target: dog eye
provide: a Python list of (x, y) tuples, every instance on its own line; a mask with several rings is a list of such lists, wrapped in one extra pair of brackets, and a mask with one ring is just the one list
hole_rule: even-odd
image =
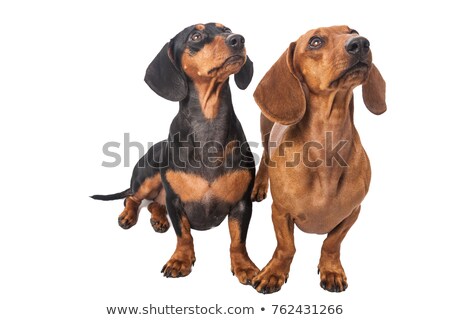
[(353, 29), (351, 29), (350, 32), (350, 34), (358, 34), (359, 35), (358, 31), (357, 31)]
[(224, 33), (231, 33), (232, 32), (231, 29), (225, 27), (223, 30)]
[(190, 38), (192, 41), (197, 42), (201, 41), (203, 37), (201, 33), (197, 32), (196, 32), (192, 34)]
[(317, 49), (321, 47), (323, 44), (323, 40), (320, 38), (316, 36), (314, 37), (312, 37), (309, 42), (309, 48), (313, 49)]

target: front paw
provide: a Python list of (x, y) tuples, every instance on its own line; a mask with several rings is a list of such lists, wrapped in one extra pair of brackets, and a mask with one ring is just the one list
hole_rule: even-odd
[(270, 262), (254, 279), (253, 277), (252, 285), (259, 293), (268, 294), (276, 292), (280, 290), (284, 283), (286, 283), (288, 278), (288, 271), (282, 269), (275, 266), (270, 266)]
[(256, 181), (252, 191), (251, 197), (251, 201), (254, 202), (260, 202), (266, 198), (267, 197), (268, 187), (268, 182), (266, 181)]
[(167, 213), (166, 208), (165, 206), (158, 203), (158, 202), (154, 201), (148, 205), (148, 210), (150, 211), (151, 215), (150, 223), (153, 228), (155, 232), (162, 233), (166, 232), (169, 229), (170, 225), (167, 217)]
[(240, 283), (246, 285), (250, 285), (255, 276), (260, 272), (259, 268), (249, 259), (245, 260), (237, 261), (232, 261), (231, 271), (233, 275), (237, 277)]
[(321, 267), (319, 264), (318, 272), (320, 275), (320, 286), (325, 290), (332, 292), (342, 292), (346, 290), (348, 286), (347, 282), (347, 278), (343, 269), (340, 264), (333, 267), (329, 266), (325, 267)]
[(176, 258), (172, 257), (163, 267), (161, 271), (165, 277), (170, 278), (184, 277), (190, 274), (193, 266), (195, 262), (195, 258), (191, 259), (187, 258), (188, 257)]

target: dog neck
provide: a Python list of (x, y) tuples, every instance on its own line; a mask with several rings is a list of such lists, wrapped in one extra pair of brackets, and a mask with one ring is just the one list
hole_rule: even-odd
[(187, 98), (180, 102), (180, 115), (188, 122), (192, 132), (196, 135), (196, 139), (200, 141), (214, 141), (222, 143), (226, 143), (233, 137), (229, 137), (230, 133), (230, 127), (234, 125), (235, 121), (235, 117), (228, 80), (222, 82), (213, 81), (206, 83), (195, 83), (188, 80), (189, 94)]
[(220, 100), (223, 86), (225, 85), (225, 82), (220, 82), (215, 78), (213, 78), (209, 81), (205, 82), (201, 82), (194, 84), (198, 97), (200, 107), (205, 118), (209, 120), (216, 118), (219, 111), (220, 105)]
[(298, 124), (304, 144), (313, 142), (315, 146), (308, 149), (308, 156), (313, 163), (319, 159), (321, 164), (317, 167), (313, 166), (313, 170), (317, 175), (318, 180), (325, 195), (335, 196), (339, 189), (339, 182), (342, 176), (346, 172), (346, 168), (352, 160), (355, 142), (359, 138), (353, 124), (352, 95), (352, 90), (340, 91), (327, 95), (321, 95), (311, 94), (309, 97), (309, 104), (306, 109), (306, 112), (302, 121)]
[(305, 114), (301, 122), (298, 124), (301, 128), (303, 134), (307, 134), (309, 138), (318, 140), (322, 137), (324, 138), (326, 132), (332, 132), (333, 136), (333, 140), (343, 140), (352, 141), (354, 133), (353, 118), (353, 111), (351, 106), (352, 90), (339, 91), (333, 92), (327, 95), (310, 93)]

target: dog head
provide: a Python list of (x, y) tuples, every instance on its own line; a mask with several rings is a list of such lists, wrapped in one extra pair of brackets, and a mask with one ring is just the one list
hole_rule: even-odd
[(372, 55), (369, 41), (347, 26), (335, 26), (326, 28), (320, 28), (309, 31), (294, 42), (288, 48), (266, 74), (258, 86), (254, 94), (255, 99), (265, 116), (272, 121), (287, 125), (295, 123), (301, 120), (305, 112), (307, 104), (305, 93), (320, 95), (328, 95), (337, 91), (352, 90), (359, 85), (363, 84), (363, 98), (366, 106), (373, 114), (380, 114), (386, 111), (385, 94), (385, 83), (379, 71), (372, 62)]
[(168, 42), (164, 46), (148, 67), (145, 76), (145, 82), (159, 95), (171, 101), (181, 101), (188, 95), (188, 79), (197, 84), (209, 82), (222, 83), (227, 80), (230, 75), (234, 74), (235, 82), (240, 89), (245, 89), (249, 84), (253, 75), (253, 64), (246, 54), (244, 36), (232, 33), (230, 29), (218, 23), (207, 23), (194, 25), (186, 28)]

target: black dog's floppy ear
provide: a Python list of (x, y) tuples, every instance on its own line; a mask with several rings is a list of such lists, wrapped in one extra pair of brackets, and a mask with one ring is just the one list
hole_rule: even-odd
[(239, 89), (243, 90), (247, 88), (251, 81), (253, 76), (253, 63), (247, 55), (245, 64), (242, 67), (238, 73), (234, 75), (235, 82)]
[(386, 85), (384, 80), (381, 74), (373, 63), (369, 73), (368, 78), (362, 87), (363, 100), (368, 110), (377, 115), (379, 115), (385, 112), (387, 108), (385, 99)]
[(188, 92), (187, 83), (183, 74), (176, 66), (174, 62), (172, 49), (170, 43), (167, 43), (161, 50), (148, 67), (146, 71), (145, 80), (149, 87), (159, 95), (164, 98), (173, 101), (181, 101), (186, 97)]

